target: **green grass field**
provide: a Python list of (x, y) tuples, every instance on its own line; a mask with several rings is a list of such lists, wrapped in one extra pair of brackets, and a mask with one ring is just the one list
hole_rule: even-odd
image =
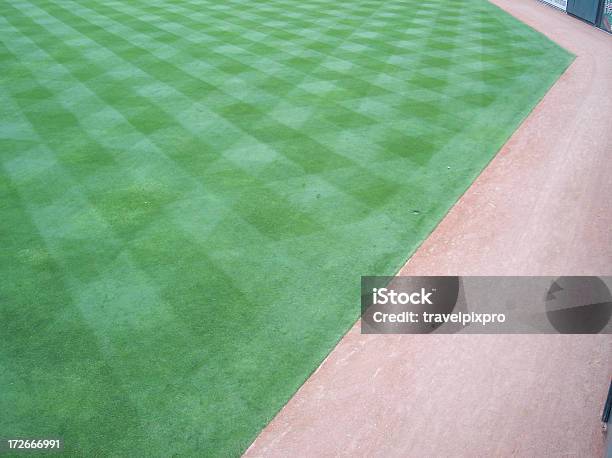
[(320, 0), (215, 1), (211, 0), (13, 0), (0, 3), (0, 237), (0, 436), (64, 437), (67, 452), (77, 455), (236, 455), (241, 453), (322, 360), (358, 316), (360, 275), (392, 275), (421, 243), (571, 61), (571, 55), (483, 0), (405, 0), (328, 2)]

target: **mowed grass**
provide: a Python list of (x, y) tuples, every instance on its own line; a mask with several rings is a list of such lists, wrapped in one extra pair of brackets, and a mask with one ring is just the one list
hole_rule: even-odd
[(430, 232), (571, 61), (568, 53), (483, 0), (356, 0), (333, 2), (318, 0), (215, 1), (203, 0), (13, 0), (0, 4), (0, 237), (0, 437), (64, 437), (66, 452), (77, 455), (239, 455), (310, 374), (359, 315), (359, 275), (392, 275)]

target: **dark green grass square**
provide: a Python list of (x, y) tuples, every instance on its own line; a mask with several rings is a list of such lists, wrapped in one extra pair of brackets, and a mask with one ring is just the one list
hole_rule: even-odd
[(39, 86), (33, 87), (35, 88), (14, 92), (13, 97), (20, 99), (22, 99), (26, 102), (31, 101), (35, 103), (54, 97), (54, 93), (47, 88)]
[(397, 132), (389, 132), (388, 137), (379, 143), (389, 154), (404, 158), (409, 159), (417, 164), (422, 165), (426, 164), (438, 149), (437, 145), (430, 141), (426, 135), (417, 136), (404, 134)]

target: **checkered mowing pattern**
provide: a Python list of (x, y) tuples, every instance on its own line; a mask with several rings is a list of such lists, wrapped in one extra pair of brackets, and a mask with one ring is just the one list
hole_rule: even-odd
[(222, 1), (188, 0), (12, 0), (0, 3), (0, 233), (2, 237), (0, 299), (0, 432), (4, 437), (64, 437), (67, 451), (74, 454), (238, 455), (315, 368), (359, 315), (359, 275), (392, 275), (435, 226), (566, 67), (572, 58), (551, 42), (483, 0)]

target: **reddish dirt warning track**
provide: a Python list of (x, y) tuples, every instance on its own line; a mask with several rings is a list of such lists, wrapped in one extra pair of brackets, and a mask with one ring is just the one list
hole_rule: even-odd
[[(246, 452), (247, 456), (327, 456), (344, 455), (371, 456), (548, 456), (552, 455), (603, 456), (605, 443), (598, 421), (612, 371), (612, 335), (477, 336), (473, 335), (399, 336), (360, 335), (358, 322)], [(407, 275), (612, 275), (612, 37), (534, 0), (497, 0), (493, 2), (576, 54), (577, 58), (487, 168), (400, 272)]]

